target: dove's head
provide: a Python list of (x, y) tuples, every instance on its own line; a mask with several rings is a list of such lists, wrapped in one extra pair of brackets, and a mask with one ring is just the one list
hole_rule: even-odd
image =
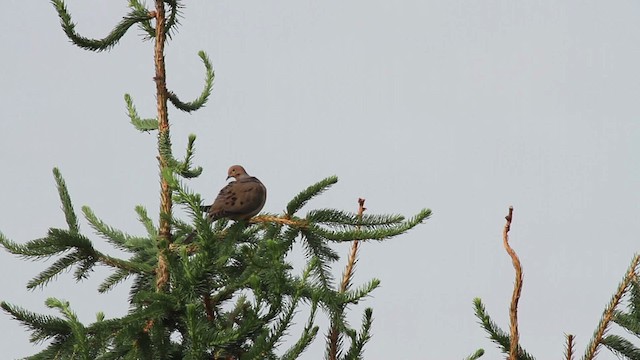
[(228, 173), (227, 180), (232, 177), (236, 179), (236, 180), (241, 177), (244, 176), (248, 176), (248, 175), (245, 170), (241, 165), (234, 165), (229, 168)]

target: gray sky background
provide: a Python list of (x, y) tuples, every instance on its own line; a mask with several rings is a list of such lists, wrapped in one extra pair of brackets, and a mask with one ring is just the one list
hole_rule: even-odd
[[(640, 4), (636, 1), (359, 1), (226, 1), (188, 1), (181, 29), (167, 48), (168, 84), (184, 99), (193, 99), (202, 89), (204, 71), (196, 51), (205, 50), (214, 64), (217, 76), (212, 98), (205, 109), (191, 115), (170, 111), (176, 155), (182, 154), (188, 133), (198, 134), (196, 163), (205, 167), (203, 175), (188, 186), (211, 200), (223, 185), (227, 166), (239, 162), (266, 184), (270, 195), (264, 211), (279, 213), (298, 191), (329, 175), (337, 174), (341, 182), (307, 207), (357, 210), (357, 197), (365, 197), (370, 213), (400, 213), (411, 216), (426, 206), (435, 212), (431, 219), (408, 234), (388, 242), (363, 244), (355, 278), (358, 284), (377, 276), (383, 286), (349, 316), (358, 327), (364, 306), (374, 307), (373, 339), (366, 348), (366, 359), (460, 359), (481, 347), (487, 349), (486, 360), (501, 357), (473, 316), (472, 298), (481, 297), (494, 320), (507, 330), (513, 275), (511, 261), (502, 248), (501, 232), (509, 204), (516, 208), (510, 240), (523, 262), (525, 280), (520, 307), (521, 345), (540, 359), (561, 357), (565, 333), (577, 334), (577, 352), (582, 354), (608, 300), (616, 288), (638, 246), (640, 202), (638, 157), (640, 133)], [(72, 46), (63, 34), (53, 7), (47, 1), (4, 1), (0, 65), (0, 167), (3, 171), (0, 199), (0, 232), (20, 243), (43, 236), (48, 228), (65, 226), (51, 171), (57, 165), (65, 177), (77, 211), (86, 204), (111, 225), (134, 234), (145, 234), (132, 209), (140, 203), (157, 219), (158, 191), (155, 134), (139, 134), (128, 122), (122, 94), (131, 93), (142, 117), (155, 116), (152, 43), (141, 43), (140, 31), (133, 29), (113, 51), (95, 55)], [(53, 296), (67, 299), (83, 321), (92, 322), (98, 310), (113, 318), (126, 313), (126, 284), (106, 295), (97, 295), (96, 286), (109, 273), (101, 268), (92, 279), (76, 284), (68, 273), (42, 290), (27, 292), (24, 285), (46, 264), (25, 262), (2, 251), (0, 255), (0, 298), (34, 311), (56, 314), (45, 308), (44, 299)], [(125, 1), (70, 1), (68, 6), (82, 35), (102, 38), (126, 12)], [(36, 352), (24, 330), (6, 314), (0, 314), (2, 357), (22, 357)], [(321, 337), (302, 359), (319, 359), (324, 355)], [(110, 248), (94, 235), (98, 249)], [(605, 349), (599, 359), (616, 358)], [(337, 249), (347, 257), (347, 244)], [(83, 232), (93, 234), (85, 221)]]

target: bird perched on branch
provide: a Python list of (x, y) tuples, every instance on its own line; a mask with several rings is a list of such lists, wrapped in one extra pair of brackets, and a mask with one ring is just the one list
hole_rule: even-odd
[[(228, 218), (234, 220), (247, 220), (259, 213), (266, 201), (267, 192), (266, 188), (258, 178), (249, 175), (243, 167), (239, 165), (234, 165), (229, 168), (227, 179), (232, 178), (236, 179), (222, 188), (214, 201), (211, 205), (202, 207), (203, 211), (207, 211), (207, 217), (210, 222), (223, 218)], [(187, 243), (191, 242), (196, 233), (194, 230), (182, 243)]]

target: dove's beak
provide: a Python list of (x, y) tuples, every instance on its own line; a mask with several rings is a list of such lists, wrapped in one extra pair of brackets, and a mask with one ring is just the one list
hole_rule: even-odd
[(230, 175), (228, 176), (227, 176), (226, 180), (227, 180), (233, 176)]

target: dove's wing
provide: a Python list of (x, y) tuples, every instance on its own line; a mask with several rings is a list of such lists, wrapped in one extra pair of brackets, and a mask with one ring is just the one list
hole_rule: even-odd
[(266, 187), (255, 177), (246, 176), (230, 183), (222, 189), (209, 209), (208, 214), (211, 221), (226, 217), (235, 220), (245, 220), (250, 218), (260, 212), (266, 201)]

